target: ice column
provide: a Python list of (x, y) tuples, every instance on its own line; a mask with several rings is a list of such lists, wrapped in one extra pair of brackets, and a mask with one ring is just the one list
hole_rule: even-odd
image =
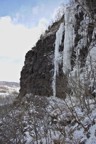
[(59, 51), (59, 48), (62, 42), (62, 40), (64, 29), (64, 23), (61, 23), (61, 24), (58, 31), (56, 33), (55, 48), (54, 59), (54, 70), (53, 81), (52, 85), (53, 91), (53, 95), (55, 98), (56, 94), (56, 75), (58, 75), (59, 71), (59, 65), (61, 61), (62, 57), (61, 59), (61, 55)]
[(75, 23), (74, 10), (71, 8), (66, 8), (65, 13), (65, 33), (64, 44), (63, 59), (63, 72), (66, 74), (68, 74), (71, 69), (71, 63), (72, 49), (74, 45), (75, 34), (74, 29)]

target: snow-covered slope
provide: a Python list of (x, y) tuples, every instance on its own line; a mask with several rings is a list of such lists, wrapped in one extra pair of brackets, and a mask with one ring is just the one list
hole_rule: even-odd
[(78, 144), (96, 144), (96, 100), (94, 99), (86, 98), (82, 97), (82, 100), (79, 99), (75, 97), (69, 96), (64, 100), (54, 97), (46, 97), (34, 96), (31, 94), (27, 94), (26, 97), (23, 97), (21, 102), (19, 102), (17, 106), (16, 106), (11, 109), (7, 107), (7, 109), (5, 109), (7, 114), (4, 114), (4, 109), (1, 113), (0, 122), (1, 126), (0, 129), (2, 132), (0, 136), (1, 142), (10, 144), (11, 143), (18, 144), (16, 143), (27, 144)]
[(18, 83), (14, 82), (10, 82), (0, 81), (0, 106), (3, 105), (7, 104), (12, 103), (14, 99), (18, 96), (20, 87)]

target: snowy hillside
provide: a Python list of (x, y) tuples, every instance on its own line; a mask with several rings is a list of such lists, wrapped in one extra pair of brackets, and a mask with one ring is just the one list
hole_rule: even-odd
[[(6, 111), (7, 112), (6, 119), (3, 120), (2, 117), (4, 117), (4, 111), (5, 110), (1, 111), (1, 120), (0, 122), (1, 126), (0, 128), (2, 133), (0, 136), (1, 142), (8, 143), (8, 144), (12, 143), (17, 144), (17, 143), (28, 144), (76, 144), (96, 144), (96, 99), (93, 99), (82, 97), (81, 101), (79, 98), (69, 96), (64, 100), (54, 97), (47, 98), (47, 97), (34, 96), (31, 94), (27, 94), (17, 106), (10, 109), (7, 108)], [(6, 135), (6, 138), (3, 136)], [(8, 132), (7, 134), (7, 130), (8, 128)], [(15, 128), (15, 133), (14, 131)]]
[(12, 103), (14, 99), (18, 96), (20, 87), (18, 83), (12, 82), (10, 82), (0, 81), (0, 106), (3, 105), (7, 104)]

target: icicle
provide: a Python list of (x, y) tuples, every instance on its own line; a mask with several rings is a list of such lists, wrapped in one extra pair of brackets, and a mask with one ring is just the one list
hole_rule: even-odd
[(56, 76), (59, 72), (59, 65), (61, 61), (61, 56), (59, 50), (59, 46), (61, 45), (62, 41), (63, 34), (64, 30), (64, 25), (62, 22), (59, 28), (59, 29), (56, 34), (55, 47), (54, 60), (54, 72), (52, 85), (53, 91), (53, 95), (55, 98), (56, 94)]
[(71, 69), (71, 61), (72, 49), (74, 45), (75, 34), (74, 29), (75, 23), (74, 10), (72, 9), (66, 8), (65, 15), (65, 32), (64, 45), (63, 60), (63, 71), (65, 74), (69, 74), (68, 73)]

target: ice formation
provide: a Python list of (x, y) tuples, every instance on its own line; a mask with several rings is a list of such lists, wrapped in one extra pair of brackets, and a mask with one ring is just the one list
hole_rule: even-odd
[(59, 28), (59, 29), (56, 34), (55, 47), (54, 61), (54, 70), (53, 81), (52, 85), (53, 89), (53, 95), (55, 98), (56, 94), (56, 75), (58, 74), (59, 70), (59, 65), (61, 61), (62, 57), (59, 51), (59, 46), (61, 45), (62, 41), (63, 34), (64, 30), (64, 25), (62, 22)]
[(68, 8), (66, 8), (65, 15), (65, 32), (64, 45), (63, 60), (63, 71), (65, 74), (69, 72), (71, 69), (71, 61), (72, 49), (74, 45), (75, 34), (74, 30), (75, 22), (75, 18), (73, 14), (74, 13), (74, 9)]

